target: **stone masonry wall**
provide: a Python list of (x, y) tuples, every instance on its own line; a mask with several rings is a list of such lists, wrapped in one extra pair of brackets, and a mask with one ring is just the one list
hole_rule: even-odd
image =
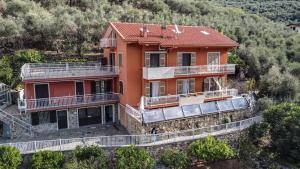
[(78, 112), (77, 109), (69, 109), (68, 112), (69, 124), (69, 128), (79, 128)]
[(127, 129), (129, 133), (134, 134), (142, 134), (151, 133), (151, 130), (155, 127), (158, 133), (171, 132), (188, 129), (205, 127), (215, 125), (221, 124), (225, 123), (226, 120), (233, 121), (237, 121), (242, 120), (246, 118), (252, 117), (252, 111), (249, 109), (243, 109), (245, 110), (231, 111), (226, 112), (211, 114), (212, 115), (200, 116), (196, 116), (187, 118), (177, 119), (160, 122), (151, 123), (147, 124), (142, 124), (137, 121), (129, 115), (127, 115), (128, 121)]

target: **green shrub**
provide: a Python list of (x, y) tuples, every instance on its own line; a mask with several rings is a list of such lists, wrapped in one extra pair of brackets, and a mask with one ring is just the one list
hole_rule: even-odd
[(33, 169), (59, 169), (61, 168), (64, 161), (64, 156), (61, 152), (47, 151), (41, 151), (36, 153), (32, 156), (31, 167)]
[(77, 146), (74, 152), (74, 156), (76, 160), (78, 165), (82, 167), (87, 166), (94, 166), (95, 169), (100, 169), (109, 167), (108, 166), (108, 158), (103, 149), (98, 146), (92, 145), (93, 146), (78, 147)]
[(67, 163), (65, 163), (64, 168), (65, 169), (103, 169), (107, 168), (107, 166), (103, 166), (103, 162), (99, 159), (96, 158), (92, 156), (91, 158), (85, 160), (79, 161), (75, 158), (72, 158), (67, 161)]
[(163, 153), (160, 160), (162, 164), (163, 164), (167, 167), (168, 167), (172, 169), (183, 169), (188, 167), (190, 163), (190, 161), (186, 154), (186, 153), (170, 149), (168, 149), (163, 152)]
[(8, 146), (0, 146), (0, 169), (14, 169), (18, 168), (22, 161), (22, 157), (19, 150), (17, 148)]
[(189, 145), (188, 150), (188, 151), (190, 155), (202, 160), (209, 161), (214, 161), (228, 159), (233, 157), (234, 156), (234, 152), (226, 142), (221, 140), (216, 140), (214, 137), (210, 136), (209, 136), (205, 139), (203, 139), (195, 141)]
[(122, 147), (117, 149), (116, 152), (116, 168), (119, 169), (149, 169), (153, 168), (155, 164), (155, 160), (153, 159), (148, 151), (142, 148), (138, 148), (134, 146), (130, 146), (128, 147)]

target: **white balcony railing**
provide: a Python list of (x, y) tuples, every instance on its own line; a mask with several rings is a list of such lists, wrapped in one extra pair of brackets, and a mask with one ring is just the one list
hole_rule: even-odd
[(116, 47), (116, 39), (112, 38), (102, 38), (100, 41), (100, 47), (103, 48), (112, 48)]
[(114, 75), (118, 75), (119, 71), (118, 67), (114, 66), (104, 66), (99, 63), (62, 63), (58, 64), (46, 63), (29, 63), (22, 66), (21, 73), (22, 80), (46, 79), (52, 78), (85, 77), (89, 77), (93, 76), (93, 77)]
[(219, 74), (220, 73), (232, 74), (235, 73), (235, 64), (224, 64), (220, 65), (210, 65), (190, 66), (170, 67), (152, 67), (148, 68), (144, 67), (143, 70), (143, 78), (148, 80), (157, 79), (164, 79), (173, 78), (181, 76), (201, 75)]
[(145, 97), (144, 102), (145, 107), (152, 108), (150, 107), (161, 106), (166, 106), (170, 105), (179, 104), (179, 101), (180, 97), (185, 97), (183, 98), (191, 97), (200, 96), (200, 95), (204, 97), (204, 99), (209, 99), (223, 97), (230, 97), (237, 96), (238, 94), (238, 90), (236, 89), (226, 89), (224, 90), (210, 91), (194, 93), (185, 94), (177, 95), (171, 95), (155, 97)]
[(103, 94), (93, 94), (81, 96), (72, 96), (54, 97), (39, 99), (29, 99), (19, 100), (18, 102), (18, 106), (19, 110), (24, 111), (31, 111), (44, 110), (56, 108), (65, 108), (95, 104), (99, 104), (103, 103), (114, 102), (119, 100), (119, 98), (118, 94), (114, 93), (107, 93)]

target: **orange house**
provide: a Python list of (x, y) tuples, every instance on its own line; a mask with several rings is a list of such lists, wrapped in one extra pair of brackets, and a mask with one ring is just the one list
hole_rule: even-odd
[[(192, 26), (181, 26), (171, 25), (163, 26), (156, 24), (128, 23), (110, 23), (102, 36), (101, 47), (105, 48), (104, 53), (109, 65), (114, 65), (119, 66), (120, 71), (119, 78), (119, 86), (122, 86), (120, 97), (120, 104), (124, 105), (128, 104), (134, 107), (139, 106), (142, 96), (149, 98), (153, 97), (203, 92), (208, 91), (221, 90), (226, 87), (226, 75), (235, 72), (235, 65), (227, 64), (227, 58), (229, 50), (238, 46), (236, 42), (208, 27)], [(159, 102), (155, 105), (145, 101), (145, 106), (159, 106)]]
[(134, 116), (137, 115), (137, 119), (143, 121), (140, 116), (142, 112), (170, 107), (203, 103), (231, 98), (237, 95), (237, 89), (228, 89), (226, 83), (227, 75), (235, 73), (235, 65), (227, 63), (229, 50), (238, 47), (238, 43), (208, 27), (167, 25), (135, 23), (122, 23), (110, 22), (103, 32), (100, 47), (104, 49), (104, 58), (101, 63), (78, 63), (48, 64), (25, 64), (22, 68), (22, 77), (25, 88), (25, 99), (19, 102), (19, 108), (31, 114), (31, 120), (35, 122), (42, 117), (35, 114), (32, 118), (32, 113), (48, 111), (49, 121), (54, 121), (58, 128), (69, 128), (98, 123), (107, 124), (120, 121), (125, 127), (129, 124), (127, 114)]

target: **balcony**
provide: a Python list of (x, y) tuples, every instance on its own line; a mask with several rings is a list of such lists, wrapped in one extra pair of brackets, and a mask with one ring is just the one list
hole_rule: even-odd
[(238, 95), (238, 90), (236, 89), (226, 89), (224, 90), (210, 91), (194, 93), (185, 94), (177, 95), (171, 95), (155, 97), (144, 97), (144, 107), (147, 108), (152, 108), (165, 107), (181, 105), (188, 105), (197, 104), (209, 101), (220, 100), (233, 97)]
[(116, 46), (116, 39), (112, 38), (102, 38), (100, 41), (100, 47), (103, 48), (115, 48)]
[(118, 67), (114, 66), (104, 66), (99, 63), (61, 63), (57, 64), (49, 63), (28, 63), (24, 65), (23, 64), (21, 71), (21, 77), (23, 81), (30, 80), (42, 80), (49, 79), (70, 78), (78, 78), (89, 77), (110, 76), (117, 76), (119, 72), (119, 71)]
[(235, 64), (223, 64), (221, 65), (211, 65), (191, 66), (171, 67), (154, 67), (148, 68), (144, 67), (143, 70), (143, 78), (148, 80), (161, 79), (166, 79), (178, 77), (187, 76), (209, 75), (220, 74), (234, 74), (235, 72)]
[(110, 93), (106, 94), (94, 94), (82, 96), (71, 96), (55, 97), (39, 99), (30, 99), (18, 100), (18, 107), (20, 111), (30, 112), (37, 111), (42, 111), (59, 109), (66, 108), (73, 108), (85, 106), (90, 106), (102, 104), (117, 103), (119, 99), (119, 98), (118, 94), (114, 93)]

